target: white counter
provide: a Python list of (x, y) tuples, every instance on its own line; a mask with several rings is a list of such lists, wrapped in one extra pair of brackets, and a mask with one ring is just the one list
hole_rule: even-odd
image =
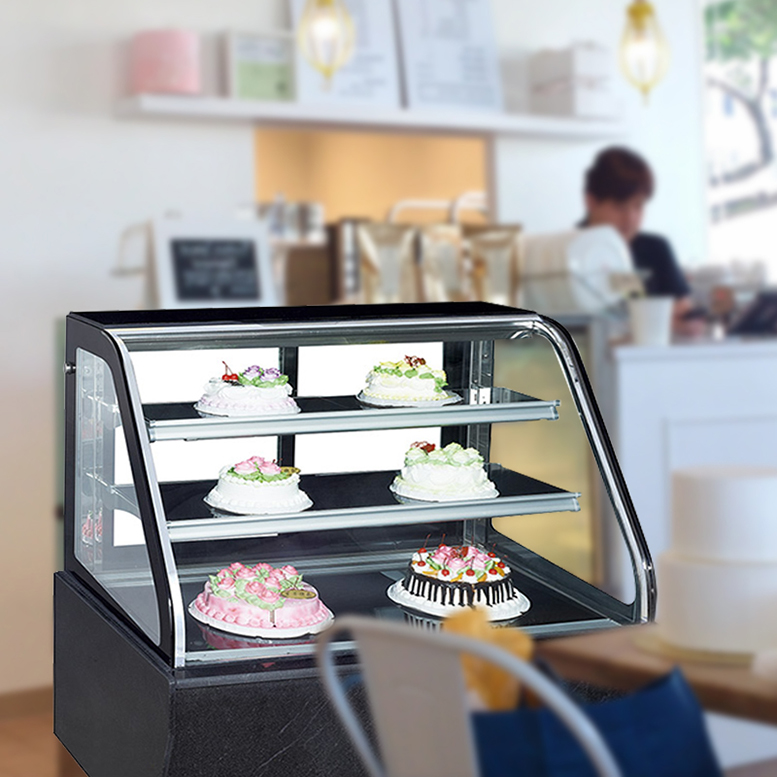
[[(777, 466), (777, 339), (751, 341), (733, 340), (682, 343), (663, 348), (626, 346), (615, 347), (612, 351), (615, 391), (610, 416), (610, 430), (624, 475), (654, 560), (668, 547), (671, 510), (671, 471), (686, 466), (743, 464)], [(620, 559), (620, 581), (630, 581), (631, 572)]]
[[(671, 515), (671, 472), (677, 468), (699, 465), (758, 465), (777, 466), (777, 339), (751, 341), (687, 342), (664, 348), (624, 346), (611, 349), (615, 388), (609, 421), (610, 430), (624, 475), (654, 561), (668, 547)], [(726, 768), (777, 756), (777, 728), (717, 715), (707, 715), (707, 721), (718, 757)], [(611, 579), (623, 592), (633, 589), (628, 561), (621, 555), (610, 568)], [(657, 581), (659, 600), (661, 596), (661, 577)]]

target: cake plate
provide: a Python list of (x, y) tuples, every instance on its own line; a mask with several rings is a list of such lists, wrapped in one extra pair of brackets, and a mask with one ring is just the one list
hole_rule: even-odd
[(446, 397), (438, 400), (414, 401), (407, 401), (403, 402), (395, 400), (385, 400), (374, 397), (366, 397), (362, 390), (356, 397), (359, 402), (368, 407), (381, 408), (413, 407), (420, 408), (428, 408), (439, 407), (463, 402), (463, 398), (457, 394), (450, 392), (446, 392)]
[[(441, 617), (452, 615), (465, 609), (461, 606), (441, 605), (410, 593), (405, 590), (401, 579), (392, 584), (387, 591), (387, 596), (394, 602), (406, 608), (430, 615)], [(512, 600), (494, 605), (481, 607), (486, 613), (489, 621), (501, 621), (513, 619), (529, 610), (531, 606), (531, 602), (526, 596), (516, 589), (518, 596)]]
[(500, 492), (496, 491), (488, 495), (479, 494), (467, 497), (459, 495), (453, 496), (446, 498), (430, 498), (426, 499), (419, 497), (411, 497), (400, 494), (396, 490), (393, 481), (389, 489), (397, 501), (403, 504), (416, 504), (466, 502), (480, 500), (488, 500), (498, 498)]
[(190, 615), (198, 621), (221, 631), (247, 637), (258, 637), (270, 639), (286, 639), (297, 638), (309, 634), (316, 634), (328, 627), (334, 620), (333, 614), (327, 609), (328, 615), (323, 621), (309, 626), (285, 629), (253, 627), (227, 623), (222, 620), (218, 620), (203, 613), (197, 608), (196, 600), (191, 602), (188, 608)]
[[(300, 497), (305, 497), (299, 499), (296, 504), (283, 506), (269, 507), (260, 511), (255, 510), (255, 505), (249, 505), (249, 503), (238, 503), (234, 500), (221, 500), (218, 495), (214, 496), (210, 493), (203, 498), (203, 501), (211, 507), (223, 512), (236, 515), (247, 515), (251, 516), (293, 514), (305, 511), (313, 505), (313, 501), (304, 492), (300, 491)], [(242, 504), (246, 505), (245, 509), (241, 509)]]
[(265, 412), (242, 412), (233, 410), (229, 412), (220, 413), (211, 411), (207, 411), (201, 408), (198, 402), (193, 405), (194, 408), (201, 417), (206, 418), (242, 418), (246, 419), (257, 418), (262, 418), (278, 416), (295, 415), (301, 412), (300, 407), (289, 407), (284, 409)]

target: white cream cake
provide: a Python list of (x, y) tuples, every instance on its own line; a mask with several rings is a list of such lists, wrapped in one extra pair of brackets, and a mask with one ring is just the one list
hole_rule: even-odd
[(255, 456), (232, 466), (224, 467), (220, 472), (217, 484), (204, 499), (206, 503), (218, 509), (245, 515), (286, 513), (302, 511), (310, 507), (313, 501), (299, 487), (299, 470), (292, 467), (281, 467), (275, 462)]
[(777, 619), (773, 617), (777, 604), (777, 468), (716, 467), (701, 467), (675, 471), (672, 478), (671, 548), (658, 557), (657, 582), (659, 593), (657, 619), (662, 640), (683, 649), (721, 653), (754, 653), (777, 646)]
[(463, 447), (455, 442), (441, 448), (427, 442), (416, 442), (405, 454), (404, 465), (390, 487), (393, 492), (400, 497), (436, 502), (496, 498), (499, 494), (494, 484), (490, 481), (484, 468), (484, 459), (476, 449)]
[(411, 406), (431, 404), (447, 404), (460, 401), (459, 396), (446, 391), (447, 381), (446, 373), (442, 370), (435, 370), (429, 367), (423, 358), (415, 356), (405, 356), (404, 360), (395, 362), (382, 362), (371, 369), (366, 378), (366, 386), (359, 395), (359, 399), (367, 403), (382, 406)]
[(233, 373), (225, 362), (225, 371), (220, 378), (212, 378), (205, 387), (205, 393), (194, 406), (197, 411), (208, 415), (245, 417), (266, 415), (293, 414), (300, 412), (300, 408), (291, 396), (293, 389), (288, 381), (288, 377), (275, 367), (263, 368), (258, 365), (250, 366), (240, 373)]

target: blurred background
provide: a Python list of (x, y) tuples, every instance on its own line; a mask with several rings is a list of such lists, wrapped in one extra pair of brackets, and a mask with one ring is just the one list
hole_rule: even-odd
[[(777, 303), (767, 288), (777, 278), (775, 124), (777, 120), (777, 7), (761, 0), (658, 0), (653, 4), (611, 0), (345, 0), (341, 3), (298, 0), (30, 0), (0, 2), (0, 197), (3, 445), (0, 567), (25, 600), (0, 599), (0, 623), (14, 625), (13, 638), (0, 641), (0, 712), (44, 697), (51, 684), (51, 574), (59, 564), (63, 320), (68, 311), (257, 304), (297, 305), (481, 299), (550, 313), (571, 329), (583, 351), (654, 557), (668, 546), (670, 471), (698, 464), (777, 464), (771, 431), (777, 432), (777, 346), (774, 342)], [(639, 231), (660, 235), (683, 282), (662, 286), (636, 263), (634, 235), (615, 215), (601, 217), (585, 195), (596, 155), (612, 147), (628, 149), (649, 165), (651, 183), (597, 200), (636, 205)], [(616, 558), (605, 571), (596, 515), (583, 515), (558, 539), (537, 534), (532, 542), (550, 558), (586, 579), (621, 578)], [(675, 297), (672, 319), (645, 321), (632, 302), (647, 298)], [(535, 396), (557, 395), (540, 357), (521, 368)], [(589, 466), (583, 438), (568, 444), (568, 470)]]

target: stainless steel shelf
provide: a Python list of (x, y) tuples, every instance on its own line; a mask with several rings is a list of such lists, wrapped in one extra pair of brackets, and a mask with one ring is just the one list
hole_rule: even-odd
[(580, 493), (569, 492), (504, 468), (497, 464), (489, 464), (487, 468), (501, 495), (495, 499), (439, 503), (418, 502), (411, 504), (399, 504), (388, 489), (397, 471), (313, 475), (301, 476), (301, 487), (313, 500), (313, 507), (303, 512), (271, 516), (246, 516), (223, 513), (210, 509), (202, 499), (214, 485), (214, 481), (195, 481), (161, 485), (162, 495), (168, 520), (167, 525), (171, 542), (178, 542), (235, 539), (299, 532), (308, 532), (335, 529), (406, 525), (504, 516), (578, 511)]
[(429, 408), (367, 408), (353, 396), (317, 397), (301, 397), (296, 399), (302, 411), (296, 415), (280, 415), (249, 418), (201, 417), (191, 403), (153, 404), (144, 405), (144, 414), (151, 441), (172, 440), (197, 440), (236, 437), (374, 430), (419, 427), (430, 427), (542, 420), (557, 420), (559, 400), (543, 401), (508, 389), (498, 388), (451, 389), (464, 399), (460, 404)]

